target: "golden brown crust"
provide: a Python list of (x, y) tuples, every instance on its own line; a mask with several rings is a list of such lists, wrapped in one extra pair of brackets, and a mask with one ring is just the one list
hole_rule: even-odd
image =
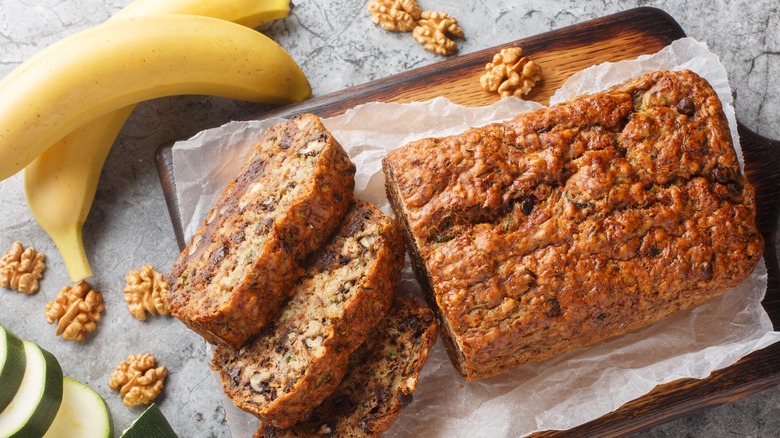
[(416, 271), (442, 321), (444, 339), (453, 362), (468, 380), (488, 377), (524, 363), (544, 360), (554, 355), (648, 325), (682, 309), (693, 307), (745, 281), (762, 255), (763, 242), (755, 226), (754, 190), (740, 171), (720, 100), (706, 81), (693, 73), (662, 71), (637, 78), (601, 93), (581, 97), (549, 108), (522, 114), (509, 122), (473, 129), (452, 137), (420, 140), (393, 152), (383, 161), (390, 199), (405, 229)]
[(305, 274), (296, 285), (293, 295), (270, 325), (239, 350), (218, 345), (211, 366), (220, 373), (225, 392), (238, 407), (257, 416), (267, 423), (282, 428), (289, 427), (320, 403), (336, 388), (345, 373), (350, 354), (362, 343), (369, 332), (387, 313), (400, 278), (404, 254), (404, 242), (399, 228), (392, 219), (367, 202), (356, 201), (332, 239), (309, 260)]
[(398, 296), (387, 316), (372, 332), (361, 347), (352, 354), (345, 377), (334, 393), (307, 415), (305, 419), (289, 429), (280, 429), (265, 425), (259, 429), (256, 437), (274, 438), (331, 436), (342, 437), (374, 437), (389, 429), (404, 408), (411, 403), (419, 375), (437, 338), (438, 328), (433, 312), (418, 299)]
[(203, 224), (184, 249), (167, 277), (171, 289), (165, 298), (169, 303), (172, 314), (211, 343), (227, 343), (238, 347), (263, 327), (288, 296), (296, 279), (302, 274), (300, 263), (309, 254), (321, 245), (338, 225), (353, 198), (355, 167), (344, 150), (325, 128), (316, 116), (304, 114), (271, 128), (261, 137), (237, 178), (229, 184)]

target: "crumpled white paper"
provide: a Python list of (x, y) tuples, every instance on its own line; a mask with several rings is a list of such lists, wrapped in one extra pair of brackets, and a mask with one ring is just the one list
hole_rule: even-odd
[[(747, 354), (780, 340), (761, 304), (766, 287), (766, 270), (762, 260), (748, 281), (728, 293), (690, 311), (681, 313), (644, 329), (594, 346), (573, 351), (545, 362), (523, 366), (488, 380), (468, 383), (455, 371), (440, 341), (435, 346), (420, 377), (415, 399), (385, 436), (468, 437), (516, 437), (547, 429), (565, 430), (601, 416), (652, 390), (657, 385), (683, 378), (704, 378), (716, 369), (726, 367)], [(486, 107), (473, 108), (458, 106), (442, 98), (408, 104), (373, 103), (362, 105), (323, 122), (345, 148), (357, 167), (355, 196), (374, 202), (384, 211), (392, 215), (385, 193), (380, 161), (387, 152), (419, 138), (457, 134), (467, 128), (514, 117), (520, 112), (541, 107), (537, 103), (508, 98)], [(237, 173), (254, 141), (265, 128), (282, 120), (273, 119), (234, 123), (202, 132), (190, 140), (177, 143), (173, 149), (174, 177), (186, 240), (193, 234), (229, 180)], [(572, 76), (551, 99), (552, 104), (583, 93), (597, 91), (634, 76), (661, 69), (691, 69), (707, 79), (719, 93), (737, 146), (738, 140), (731, 93), (724, 67), (705, 45), (686, 37), (657, 53), (634, 60), (596, 66)], [(240, 411), (226, 397), (224, 403), (233, 437), (249, 437), (257, 430), (257, 418)], [(419, 294), (419, 287), (407, 262), (401, 288)]]

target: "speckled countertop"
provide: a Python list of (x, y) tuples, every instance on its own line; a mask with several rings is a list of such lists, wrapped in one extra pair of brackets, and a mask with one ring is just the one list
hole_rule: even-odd
[[(96, 275), (90, 282), (104, 293), (107, 309), (98, 330), (80, 345), (54, 337), (54, 328), (46, 323), (43, 308), (69, 280), (60, 258), (49, 238), (36, 224), (26, 207), (20, 174), (0, 183), (0, 250), (6, 251), (16, 239), (48, 254), (48, 265), (40, 292), (32, 297), (0, 290), (0, 322), (25, 338), (34, 340), (59, 357), (66, 375), (94, 386), (109, 403), (117, 432), (126, 427), (142, 410), (126, 408), (106, 384), (113, 367), (131, 353), (150, 352), (171, 370), (160, 405), (181, 437), (230, 436), (217, 385), (208, 368), (205, 342), (173, 318), (156, 318), (140, 323), (127, 312), (122, 290), (126, 273), (147, 263), (165, 272), (179, 254), (153, 159), (157, 146), (230, 120), (258, 113), (264, 107), (215, 98), (175, 97), (143, 103), (135, 111), (108, 157), (91, 213), (84, 228), (85, 243)], [(688, 35), (707, 43), (726, 66), (736, 97), (736, 116), (750, 128), (767, 137), (780, 139), (780, 89), (775, 78), (780, 77), (780, 5), (776, 0), (654, 1), (650, 0), (554, 1), (549, 0), (452, 2), (420, 0), (424, 8), (446, 11), (457, 17), (468, 37), (459, 44), (464, 54), (641, 5), (661, 8), (677, 20)], [(319, 1), (297, 0), (292, 16), (263, 29), (290, 52), (310, 78), (315, 96), (328, 93), (442, 60), (405, 36), (385, 32), (370, 23), (366, 0)], [(100, 23), (131, 0), (0, 0), (0, 78), (40, 49), (68, 35)], [(637, 434), (643, 437), (683, 436), (698, 437), (748, 436), (753, 437), (780, 437), (780, 386), (747, 398), (674, 421)]]

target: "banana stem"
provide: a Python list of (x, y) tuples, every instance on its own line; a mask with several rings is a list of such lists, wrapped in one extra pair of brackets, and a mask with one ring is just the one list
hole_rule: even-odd
[(81, 225), (77, 225), (67, 229), (50, 233), (50, 236), (57, 247), (63, 259), (70, 277), (71, 281), (75, 283), (92, 276), (92, 272), (83, 244)]

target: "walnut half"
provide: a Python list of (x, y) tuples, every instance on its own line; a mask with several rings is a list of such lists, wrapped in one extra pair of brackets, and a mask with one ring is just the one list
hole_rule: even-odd
[(34, 294), (39, 288), (39, 281), (45, 268), (45, 254), (37, 252), (32, 246), (25, 249), (21, 242), (14, 242), (10, 251), (4, 253), (0, 260), (0, 286), (21, 292), (27, 294)]
[(523, 57), (523, 50), (519, 47), (503, 48), (499, 53), (494, 56), (492, 61), (485, 66), (486, 73), (480, 79), (480, 83), (484, 91), (497, 92), (503, 97), (511, 96), (520, 97), (528, 93), (541, 78), (541, 67), (527, 57)]
[(137, 319), (143, 321), (147, 320), (147, 311), (151, 316), (171, 314), (169, 308), (163, 297), (168, 294), (169, 286), (160, 273), (156, 271), (149, 265), (143, 265), (139, 271), (135, 270), (131, 270), (125, 277), (126, 285), (124, 289), (124, 299), (128, 304), (128, 311)]
[(80, 342), (84, 340), (86, 335), (94, 330), (101, 319), (101, 313), (105, 309), (102, 295), (99, 291), (95, 290), (84, 280), (75, 285), (64, 287), (58, 294), (56, 298), (45, 305), (45, 315), (49, 324), (57, 323), (56, 335), (61, 336), (65, 339)]
[(457, 50), (457, 45), (453, 38), (464, 38), (464, 31), (458, 24), (456, 19), (446, 13), (434, 11), (423, 11), (416, 0), (373, 0), (368, 5), (372, 22), (386, 30), (400, 32), (413, 32), (413, 38), (423, 45), (425, 49), (441, 55), (453, 55)]
[(415, 0), (374, 0), (368, 4), (372, 22), (389, 31), (404, 32), (410, 32), (416, 27), (417, 23), (421, 16), (422, 10)]
[(424, 11), (413, 32), (414, 39), (424, 46), (425, 49), (441, 55), (453, 55), (457, 50), (457, 43), (451, 38), (463, 38), (465, 34), (455, 18), (446, 13), (434, 11)]
[(130, 355), (120, 363), (111, 375), (108, 386), (113, 390), (118, 390), (124, 404), (128, 407), (132, 407), (142, 404), (149, 404), (160, 394), (164, 386), (164, 380), (168, 373), (167, 368), (163, 366), (156, 367), (156, 358), (149, 354), (140, 354), (136, 355)]

